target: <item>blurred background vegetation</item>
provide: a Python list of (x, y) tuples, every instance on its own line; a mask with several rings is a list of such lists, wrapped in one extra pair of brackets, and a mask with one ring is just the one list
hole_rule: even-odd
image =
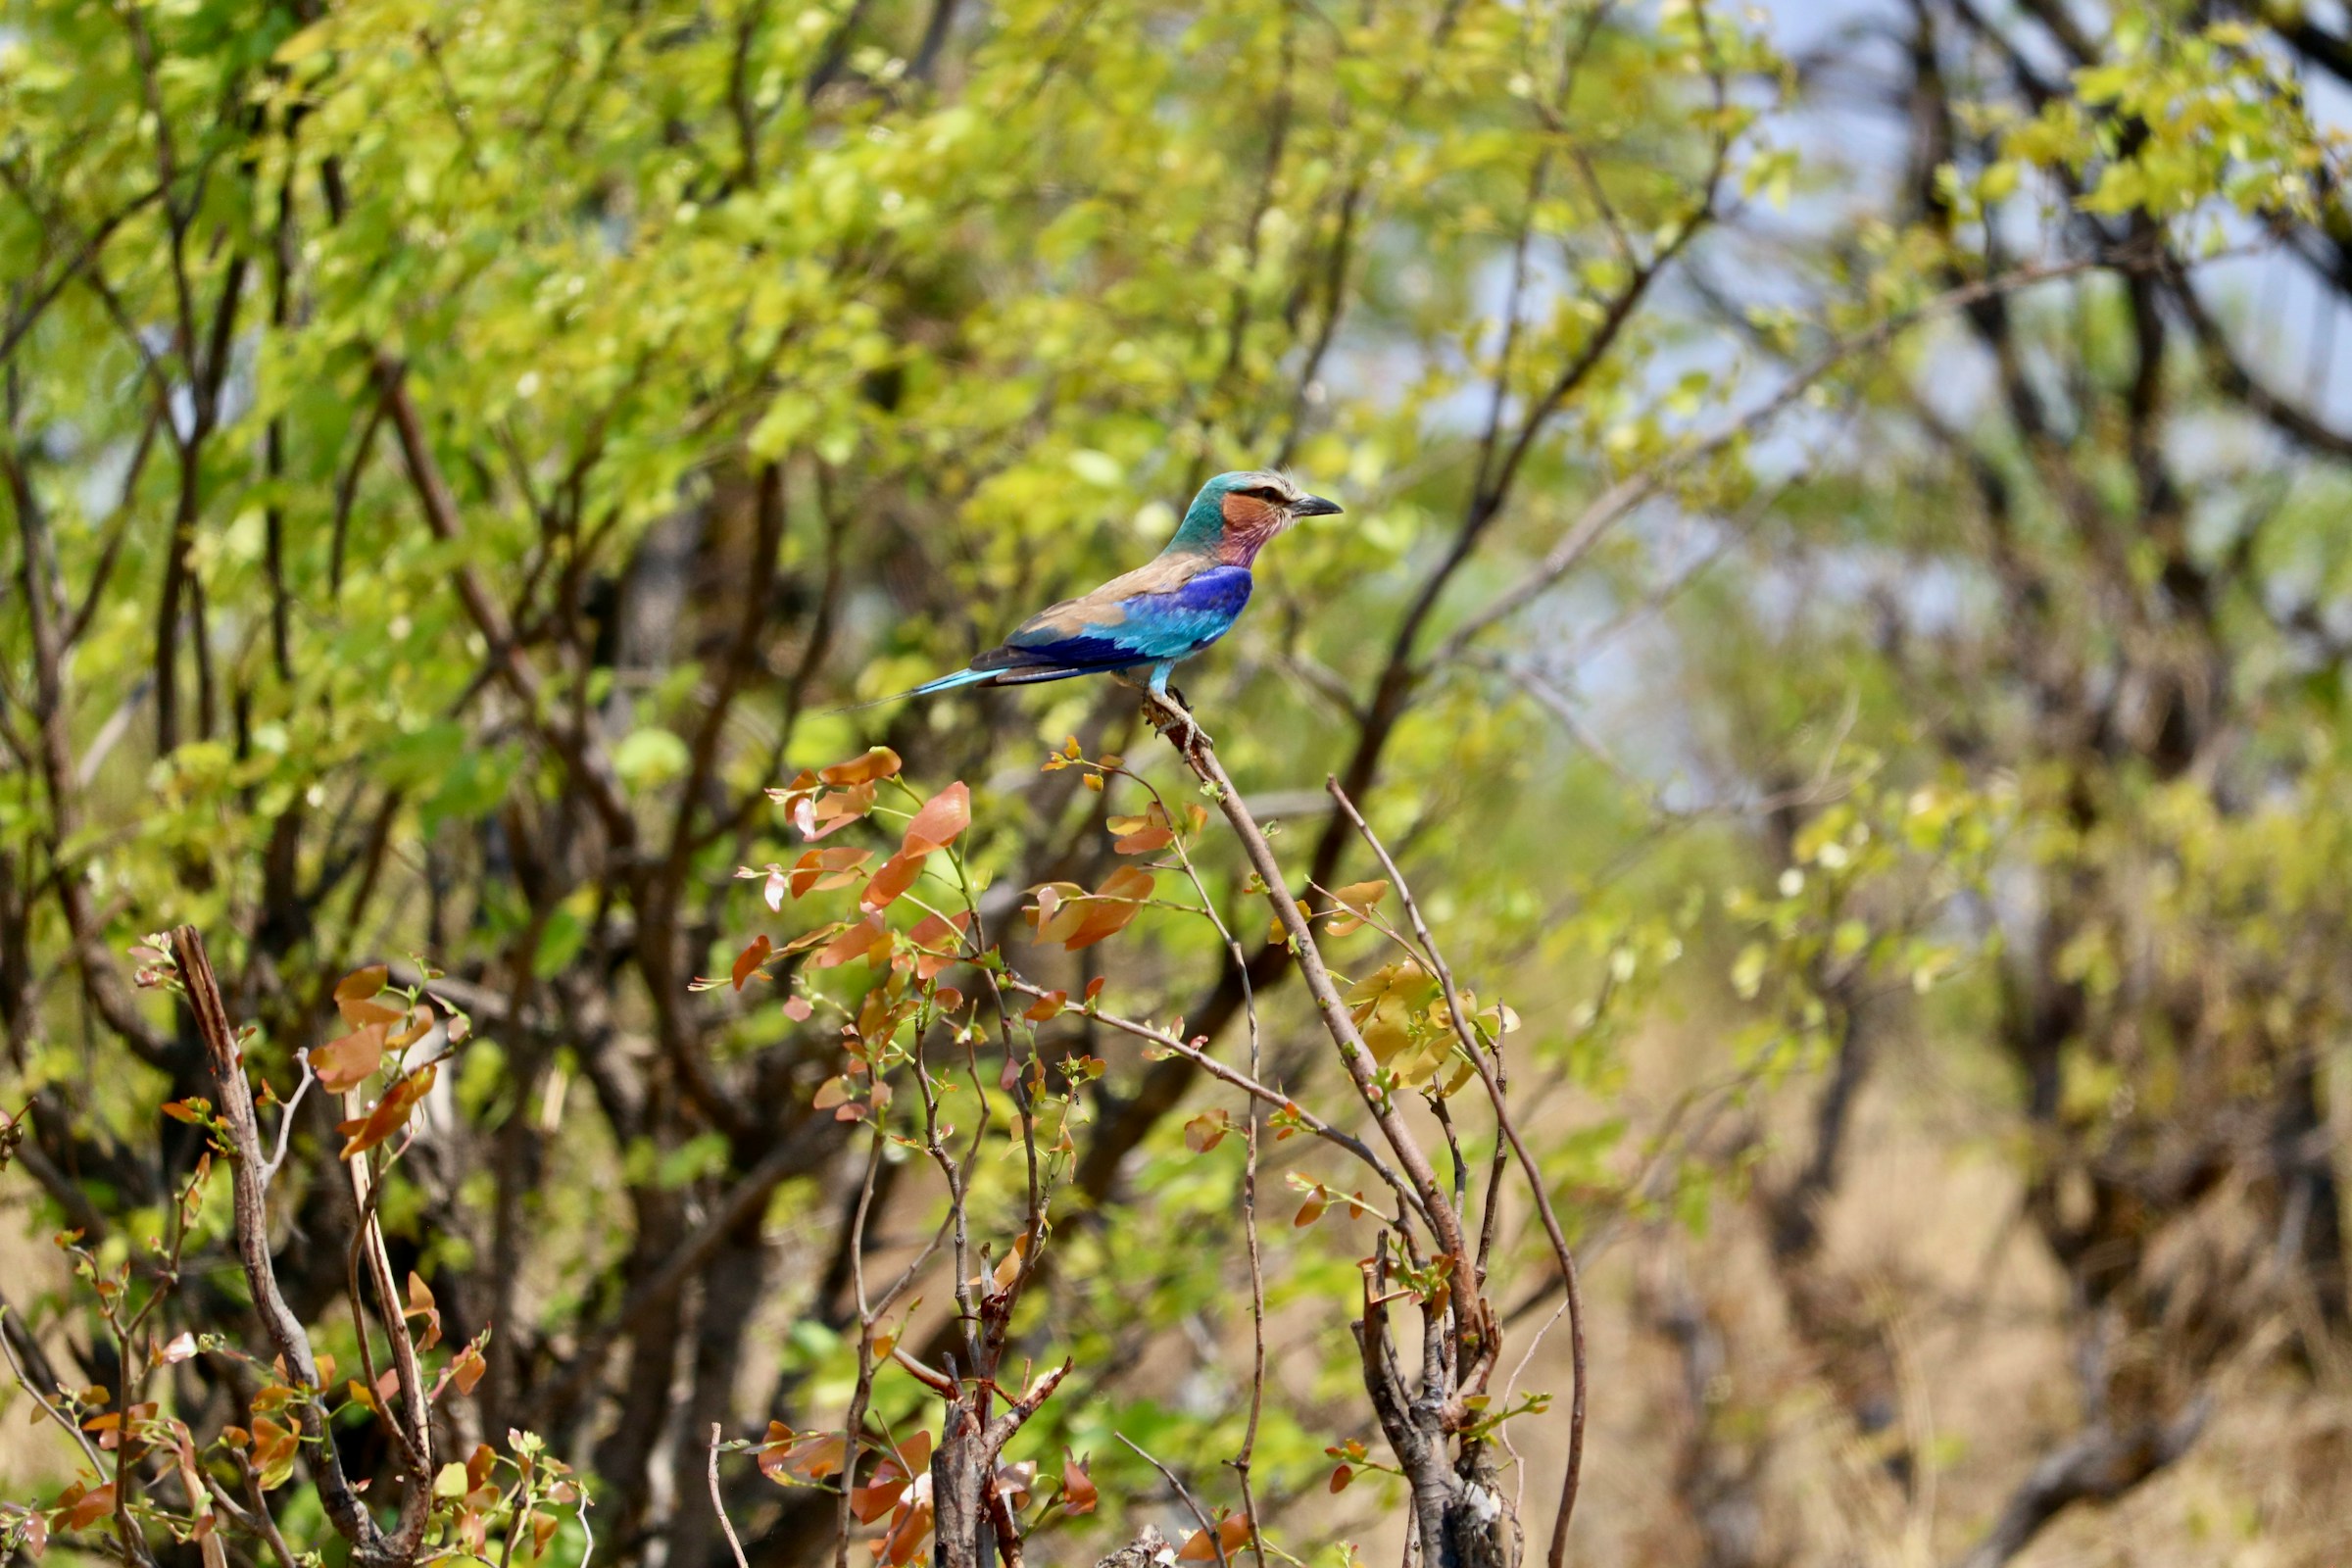
[[(703, 1479), (707, 1435), (837, 1420), (857, 1369), (849, 1250), (867, 1146), (810, 1099), (839, 1070), (838, 1018), (795, 1019), (770, 989), (697, 991), (767, 917), (735, 870), (802, 853), (764, 787), (884, 742), (927, 789), (969, 780), (984, 916), (1017, 930), (1022, 890), (1115, 865), (1105, 819), (1142, 804), (1037, 765), (1067, 734), (1189, 789), (1124, 691), (1095, 681), (842, 712), (963, 662), (1029, 612), (1143, 560), (1206, 474), (1278, 464), (1348, 508), (1276, 543), (1241, 629), (1179, 678), (1293, 874), (1330, 888), (1379, 873), (1321, 790), (1336, 773), (1396, 851), (1464, 976), (1514, 1009), (1518, 1110), (1588, 1270), (1593, 1437), (1572, 1559), (1628, 1564), (2340, 1564), (2352, 1551), (2352, 1310), (2343, 1250), (2352, 798), (2347, 701), (2352, 223), (2340, 184), (2352, 37), (2338, 6), (1876, 0), (1771, 13), (1700, 0), (13, 0), (0, 10), (0, 1104), (23, 1129), (0, 1184), (0, 1331), (40, 1393), (117, 1385), (120, 1358), (55, 1232), (77, 1230), (94, 1274), (145, 1259), (204, 1144), (158, 1106), (207, 1090), (190, 1014), (133, 987), (132, 944), (181, 921), (204, 931), (254, 1062), (284, 1092), (355, 967), (433, 963), (475, 1034), (438, 1082), (380, 1207), (396, 1266), (430, 1283), (449, 1346), (493, 1329), (453, 1441), (529, 1430), (591, 1480), (600, 1555), (671, 1568), (728, 1562)], [(1012, 1450), (1053, 1473), (1082, 1455), (1103, 1503), (1032, 1544), (1066, 1562), (1191, 1517), (1123, 1433), (1226, 1508), (1250, 1370), (1236, 1147), (1188, 1149), (1186, 1120), (1234, 1098), (1071, 1014), (1037, 1029), (1049, 1054), (1096, 1054), (1053, 1253), (1022, 1308), (1023, 1352), (1078, 1369)], [(1265, 1230), (1271, 1373), (1255, 1476), (1269, 1542), (1306, 1561), (1400, 1549), (1398, 1489), (1378, 1473), (1334, 1492), (1332, 1446), (1372, 1442), (1348, 1337), (1366, 1221), (1292, 1227), (1286, 1196)], [(1271, 1077), (1304, 1098), (1337, 1076), (1238, 853), (1208, 834), (1200, 868), (1250, 956), (1159, 910), (1055, 972), (1236, 1054), (1248, 973)], [(350, 1368), (343, 1194), (322, 1095), (297, 1118), (273, 1241), (290, 1303)], [(728, 1461), (728, 1509), (762, 1567), (832, 1559), (834, 1498)], [(1546, 1253), (1531, 1232), (1493, 1284), (1522, 1389), (1567, 1390)], [(172, 1319), (259, 1348), (217, 1188), (196, 1216)], [(19, 1386), (0, 1395), (0, 1499), (52, 1502), (80, 1457)], [(911, 1157), (881, 1165), (865, 1244), (902, 1257), (940, 1212), (938, 1183)], [(250, 1381), (200, 1355), (154, 1384), (200, 1435), (244, 1418)], [(1516, 1424), (1531, 1535), (1558, 1485), (1559, 1407)], [(272, 1494), (294, 1550), (341, 1551), (307, 1492)], [(358, 1475), (388, 1471), (385, 1438), (360, 1414), (338, 1427)], [(928, 1396), (886, 1373), (876, 1410), (919, 1421)], [(1369, 930), (1328, 944), (1345, 972), (1383, 961)], [(944, 1333), (940, 1280), (906, 1334)]]

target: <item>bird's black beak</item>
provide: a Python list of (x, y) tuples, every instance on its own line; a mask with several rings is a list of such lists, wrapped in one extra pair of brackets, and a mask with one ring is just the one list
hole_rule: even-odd
[(1344, 508), (1332, 501), (1315, 495), (1306, 495), (1297, 502), (1290, 509), (1294, 517), (1305, 517), (1341, 514)]

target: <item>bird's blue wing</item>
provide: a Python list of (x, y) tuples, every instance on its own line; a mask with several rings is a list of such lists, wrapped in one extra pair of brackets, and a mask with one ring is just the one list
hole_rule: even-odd
[(1218, 566), (1200, 573), (1170, 592), (1142, 594), (1121, 602), (1125, 619), (1111, 634), (1130, 649), (1154, 661), (1182, 659), (1208, 646), (1228, 631), (1250, 599), (1253, 580), (1248, 567)]
[(1252, 585), (1251, 573), (1245, 567), (1218, 565), (1192, 576), (1168, 588), (1097, 603), (1078, 601), (1040, 616), (1016, 631), (1004, 646), (975, 660), (972, 669), (1013, 671), (1047, 668), (1082, 673), (1177, 661), (1202, 650), (1227, 631), (1248, 602)]

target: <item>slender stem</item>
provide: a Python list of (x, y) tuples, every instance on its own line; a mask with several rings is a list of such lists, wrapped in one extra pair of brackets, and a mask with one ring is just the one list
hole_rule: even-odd
[(1213, 1549), (1220, 1568), (1225, 1568), (1228, 1560), (1221, 1537), (1214, 1523), (1183, 1483), (1168, 1466), (1121, 1433), (1114, 1433), (1116, 1440), (1151, 1464), (1167, 1482), (1197, 1521)]
[[(50, 1402), (34, 1385), (20, 1362), (4, 1322), (0, 1322), (0, 1355), (5, 1355), (17, 1385), (30, 1396), (42, 1412), (74, 1440), (90, 1463), (95, 1474), (104, 1474), (105, 1464), (99, 1451), (80, 1428)], [(5, 1313), (6, 1307), (0, 1305), (0, 1313)]]
[[(737, 1568), (748, 1568), (748, 1562), (742, 1545), (725, 1508), (718, 1478), (718, 1454), (723, 1432), (722, 1424), (713, 1421), (710, 1427), (708, 1455), (707, 1477), (712, 1506), (733, 1555)], [(845, 1484), (844, 1496), (849, 1489)]]

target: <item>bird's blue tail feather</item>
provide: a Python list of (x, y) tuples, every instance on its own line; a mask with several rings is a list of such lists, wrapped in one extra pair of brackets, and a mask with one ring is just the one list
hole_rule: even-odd
[(997, 672), (966, 668), (935, 679), (900, 695), (907, 698), (924, 696), (991, 680)]
[(829, 710), (833, 712), (856, 711), (907, 699), (931, 695), (941, 692), (991, 680), (997, 672), (975, 670), (967, 668), (932, 680), (909, 690), (862, 703), (849, 705)]

